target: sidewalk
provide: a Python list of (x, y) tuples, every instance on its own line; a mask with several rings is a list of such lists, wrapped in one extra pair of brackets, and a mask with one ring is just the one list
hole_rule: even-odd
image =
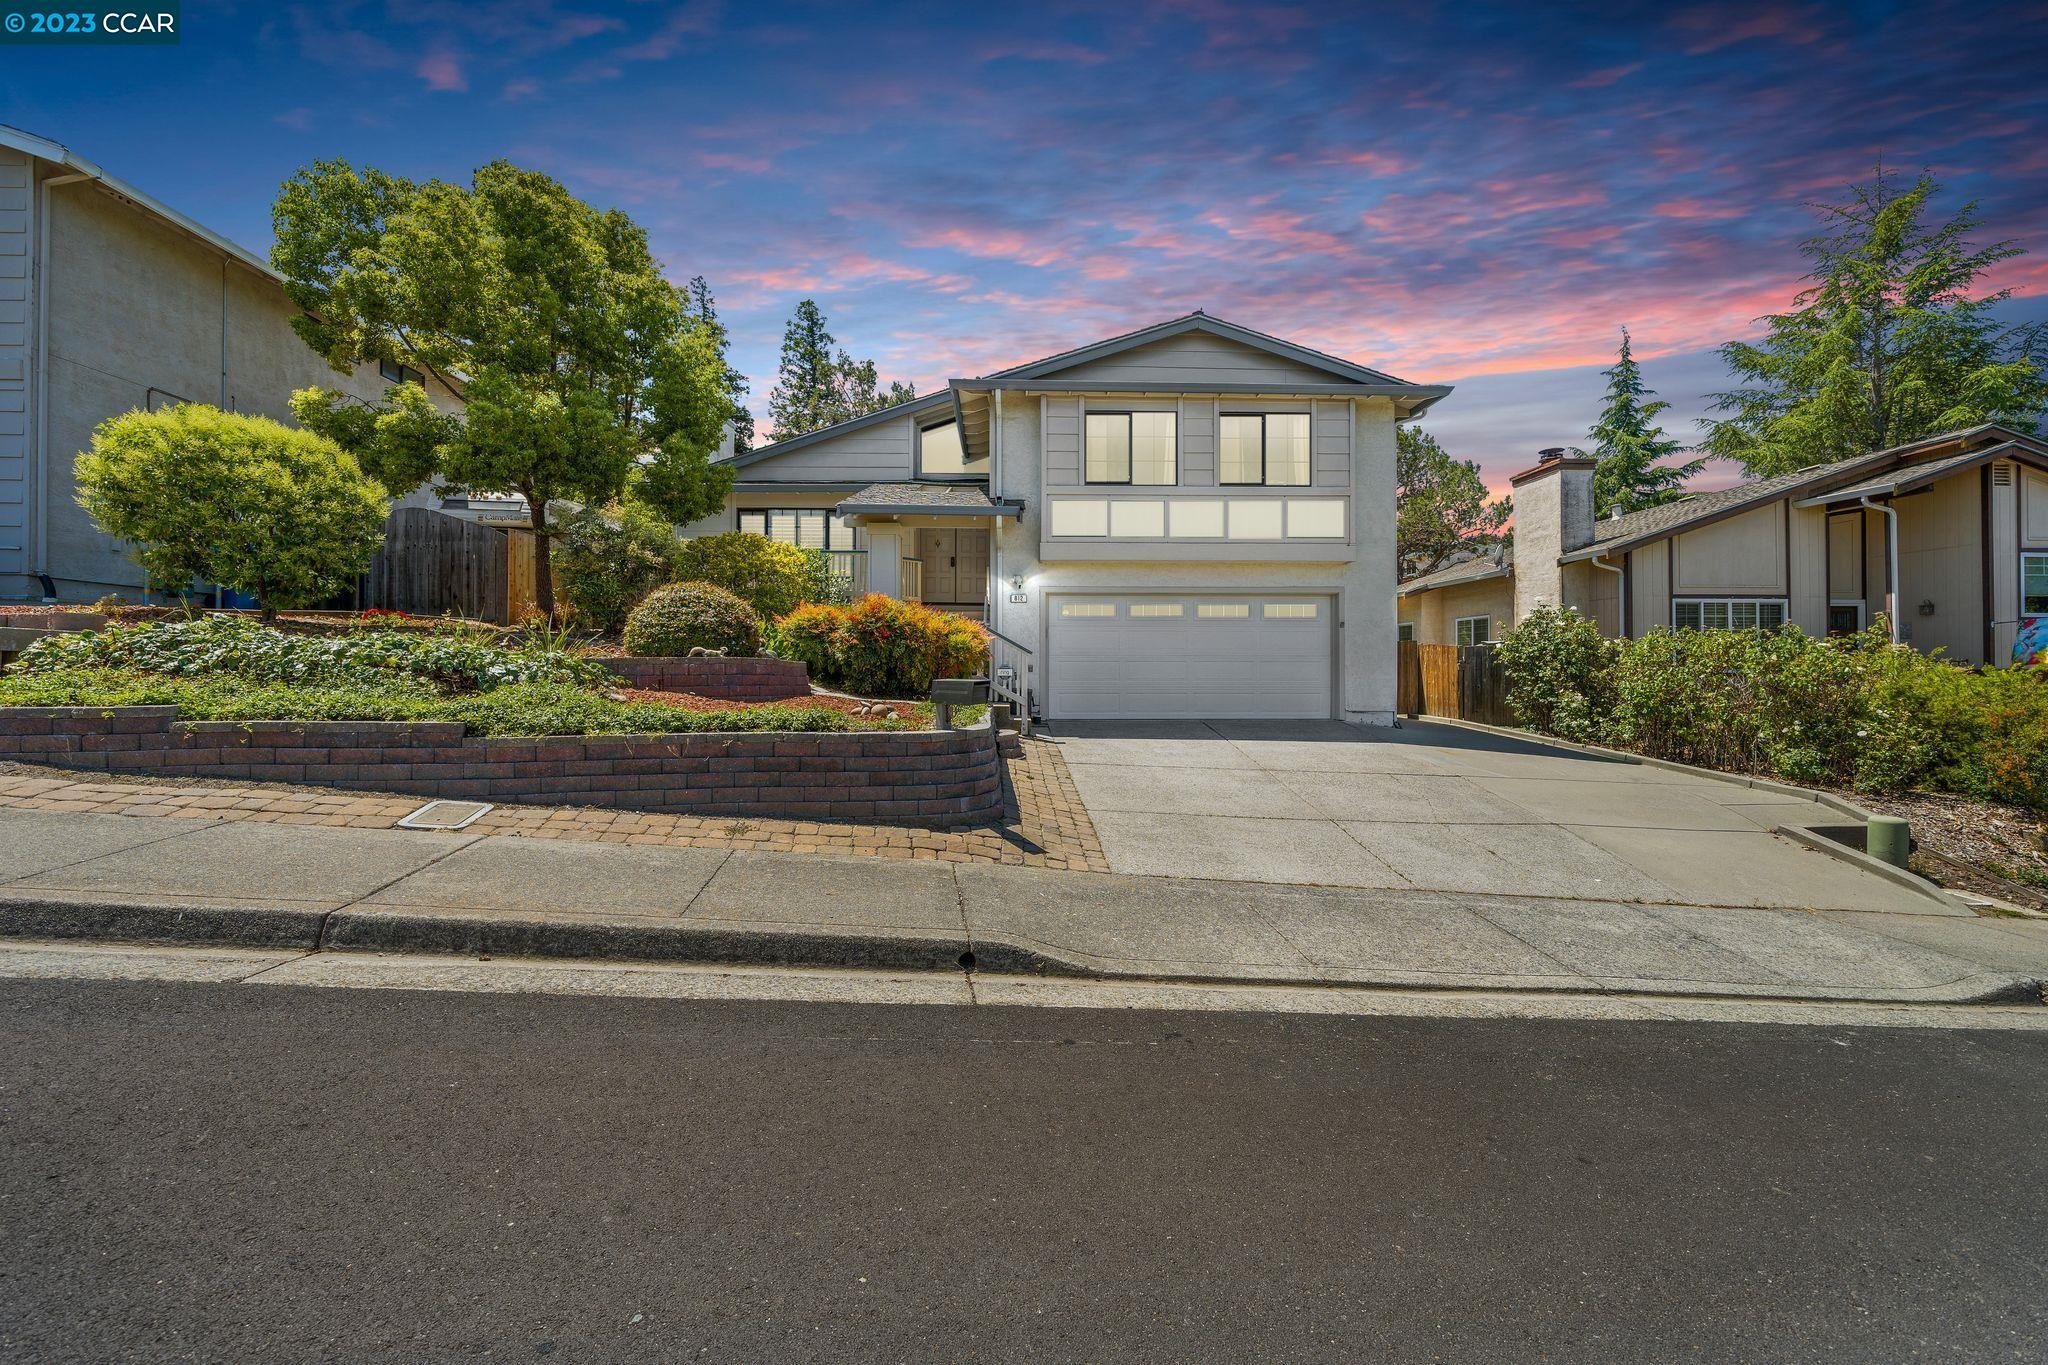
[(1925, 913), (1796, 911), (1126, 876), (983, 864), (839, 857), (231, 821), (3, 810), (0, 825), (0, 936), (548, 957), (1004, 972), (1153, 980), (1946, 1003), (2037, 1000), (2048, 971), (2048, 922), (1988, 921), (1929, 901)]

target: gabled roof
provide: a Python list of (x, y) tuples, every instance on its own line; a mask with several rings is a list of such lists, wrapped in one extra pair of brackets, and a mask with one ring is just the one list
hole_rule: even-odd
[(1989, 446), (2014, 445), (2033, 454), (2048, 456), (2048, 444), (2035, 436), (1993, 423), (1936, 435), (1848, 459), (1693, 495), (1680, 501), (1598, 521), (1590, 544), (1561, 556), (1561, 563), (1618, 553), (1692, 527), (1728, 517), (1796, 493), (1848, 487), (1892, 467), (1919, 466), (1960, 454), (1975, 459)]
[(739, 469), (838, 436), (895, 419), (953, 405), (954, 401), (949, 391), (941, 391), (915, 398), (853, 418), (733, 456), (720, 462), (721, 467)]
[(1192, 331), (1204, 331), (1318, 369), (1354, 383), (1399, 385), (1404, 382), (1384, 373), (1218, 318), (1197, 309), (1193, 312), (1108, 339), (982, 376), (986, 380), (1035, 378)]
[(1022, 509), (1016, 503), (994, 503), (979, 484), (878, 483), (867, 487), (837, 504), (834, 510), (840, 514), (1018, 516)]
[(8, 125), (0, 124), (0, 145), (64, 167), (68, 172), (88, 177), (100, 187), (262, 275), (281, 284), (284, 279), (264, 259), (103, 170), (100, 166), (73, 153), (65, 146)]

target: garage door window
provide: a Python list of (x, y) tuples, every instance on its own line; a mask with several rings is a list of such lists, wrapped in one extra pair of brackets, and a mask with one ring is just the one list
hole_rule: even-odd
[(1116, 616), (1116, 605), (1111, 602), (1065, 602), (1060, 605), (1060, 615), (1064, 618), (1109, 618)]
[(1268, 602), (1263, 605), (1263, 614), (1266, 619), (1315, 619), (1319, 614), (1319, 604), (1312, 602)]
[(1181, 603), (1133, 603), (1128, 611), (1132, 618), (1147, 619), (1176, 618), (1183, 616), (1183, 607)]
[(1203, 603), (1198, 606), (1197, 617), (1205, 619), (1245, 619), (1250, 617), (1250, 605), (1245, 603)]

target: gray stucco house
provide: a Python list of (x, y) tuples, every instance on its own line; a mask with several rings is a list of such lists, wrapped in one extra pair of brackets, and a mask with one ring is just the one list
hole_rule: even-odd
[(860, 586), (981, 616), (995, 634), (992, 668), (1011, 694), (1047, 719), (1330, 718), (1385, 725), (1395, 714), (1395, 430), (1446, 395), (1446, 386), (1415, 384), (1199, 312), (978, 378), (958, 378), (936, 393), (730, 458), (738, 480), (723, 512), (685, 529), (690, 535), (742, 529), (833, 552)]

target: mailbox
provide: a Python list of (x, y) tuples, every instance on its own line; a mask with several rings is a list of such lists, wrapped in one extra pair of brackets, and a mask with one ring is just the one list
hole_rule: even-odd
[(934, 705), (936, 729), (952, 729), (951, 711), (954, 706), (984, 704), (989, 700), (989, 683), (987, 678), (967, 678), (963, 679), (935, 679), (931, 685), (930, 698)]

